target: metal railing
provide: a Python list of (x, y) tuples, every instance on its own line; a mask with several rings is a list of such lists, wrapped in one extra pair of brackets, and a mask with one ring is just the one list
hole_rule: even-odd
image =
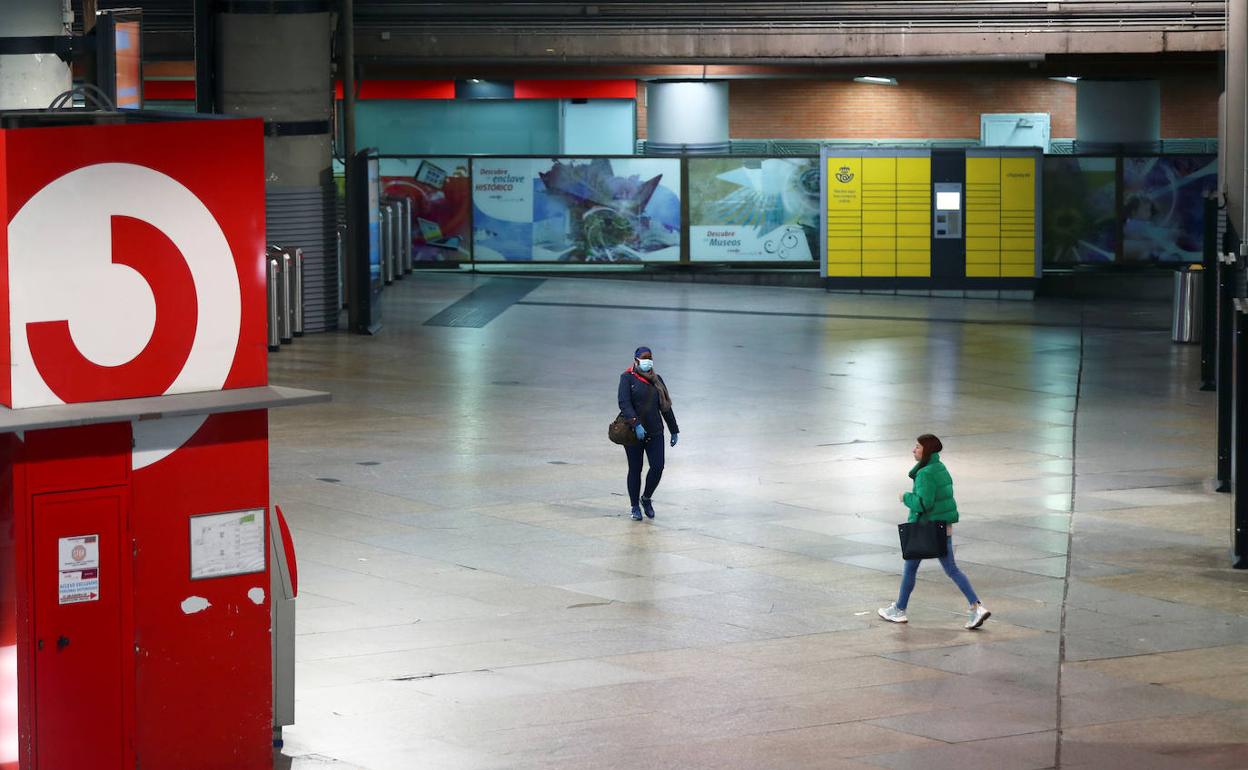
[(1218, 138), (1183, 138), (1163, 139), (1158, 142), (1148, 143), (1122, 144), (1089, 143), (1067, 138), (1051, 139), (1048, 155), (1069, 155), (1092, 154), (1106, 155), (1127, 154), (1152, 155), (1193, 154), (1218, 154)]
[[(858, 149), (879, 147), (921, 149), (957, 149), (981, 146), (980, 141), (972, 139), (842, 139), (806, 140), (792, 139), (743, 139), (730, 140), (727, 153), (732, 155), (755, 156), (818, 156), (821, 146), (831, 145), (847, 149)], [(1113, 154), (1120, 151), (1142, 154), (1217, 154), (1218, 138), (1182, 138), (1164, 139), (1157, 143), (1125, 146), (1089, 145), (1070, 138), (1051, 139), (1048, 154), (1059, 155), (1094, 154)], [(652, 151), (646, 139), (638, 139), (635, 146), (635, 153), (640, 156), (666, 154)]]
[[(856, 149), (880, 147), (924, 149), (953, 149), (979, 146), (978, 140), (950, 139), (832, 139), (818, 140), (780, 139), (744, 139), (729, 141), (727, 153), (731, 155), (773, 157), (818, 156), (823, 145), (832, 145), (848, 149)], [(646, 139), (636, 140), (635, 151), (636, 155), (650, 155), (667, 154), (653, 151)]]

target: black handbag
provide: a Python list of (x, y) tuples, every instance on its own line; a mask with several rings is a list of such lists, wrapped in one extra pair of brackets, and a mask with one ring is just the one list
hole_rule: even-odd
[(610, 441), (616, 444), (624, 446), (633, 446), (637, 445), (641, 442), (637, 437), (634, 427), (630, 424), (627, 418), (621, 413), (611, 422), (608, 428), (608, 437)]
[(917, 521), (899, 524), (898, 527), (903, 559), (908, 560), (938, 558), (946, 556), (948, 543), (946, 522), (926, 520), (922, 518), (925, 513), (924, 507), (920, 501), (921, 511)]

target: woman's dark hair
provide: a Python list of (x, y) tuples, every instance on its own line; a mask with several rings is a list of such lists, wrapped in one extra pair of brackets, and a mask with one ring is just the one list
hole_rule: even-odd
[(920, 461), (919, 466), (924, 467), (929, 463), (932, 455), (943, 450), (943, 446), (939, 438), (932, 434), (922, 434), (917, 439), (917, 443), (924, 449)]

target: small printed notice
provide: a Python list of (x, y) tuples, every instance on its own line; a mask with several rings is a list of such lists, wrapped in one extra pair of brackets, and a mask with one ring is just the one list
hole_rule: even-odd
[(192, 579), (208, 578), (261, 572), (265, 569), (264, 509), (254, 509), (224, 513), (195, 516), (190, 519), (190, 554)]
[(60, 538), (58, 543), (59, 585), (59, 605), (87, 602), (99, 601), (99, 535), (94, 535), (79, 536)]

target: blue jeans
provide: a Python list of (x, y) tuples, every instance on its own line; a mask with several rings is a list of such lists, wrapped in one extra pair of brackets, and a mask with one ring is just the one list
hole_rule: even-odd
[[(951, 535), (947, 542), (947, 555), (939, 559), (941, 565), (945, 572), (963, 593), (971, 605), (977, 604), (979, 600), (968, 579), (956, 564), (954, 556), (954, 549)], [(922, 560), (904, 560), (904, 570), (899, 595), (895, 606), (900, 610), (905, 610), (910, 596), (915, 587), (918, 568)]]

